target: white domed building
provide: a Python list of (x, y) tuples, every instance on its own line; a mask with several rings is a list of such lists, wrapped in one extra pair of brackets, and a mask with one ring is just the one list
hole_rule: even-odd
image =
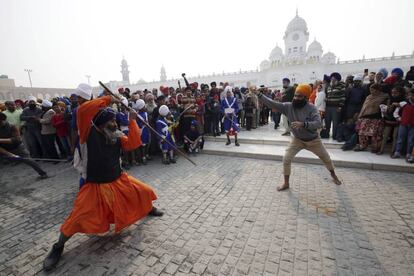
[(316, 37), (313, 42), (309, 45), (307, 52), (307, 63), (317, 63), (321, 61), (321, 59), (323, 51), (322, 45), (317, 41), (316, 42)]
[(282, 49), (277, 45), (276, 46), (272, 51), (270, 54), (269, 59), (269, 63), (271, 68), (274, 68), (280, 65), (281, 65), (284, 60), (284, 57)]
[[(284, 47), (280, 47), (277, 43), (270, 52), (267, 59), (261, 61), (257, 69), (248, 71), (242, 71), (226, 73), (214, 73), (204, 76), (188, 76), (187, 79), (191, 82), (206, 83), (208, 84), (213, 81), (218, 82), (228, 82), (233, 86), (265, 85), (271, 87), (280, 88), (282, 85), (282, 79), (286, 77), (291, 79), (291, 83), (308, 83), (313, 82), (318, 79), (323, 79), (324, 74), (330, 75), (333, 72), (339, 72), (344, 78), (350, 74), (363, 73), (364, 69), (376, 72), (381, 68), (385, 68), (390, 72), (393, 68), (398, 67), (402, 68), (406, 73), (414, 63), (414, 51), (409, 55), (381, 57), (366, 59), (366, 58), (344, 61), (339, 61), (339, 59), (333, 52), (329, 51), (324, 53), (322, 43), (315, 38), (309, 44), (309, 32), (306, 20), (299, 16), (297, 9), (296, 14), (288, 24), (282, 38), (284, 42)], [(166, 86), (177, 87), (178, 79), (166, 79), (165, 68), (161, 68), (162, 73), (160, 81), (146, 82), (141, 81), (130, 86), (131, 90), (146, 89), (151, 89), (155, 87)]]

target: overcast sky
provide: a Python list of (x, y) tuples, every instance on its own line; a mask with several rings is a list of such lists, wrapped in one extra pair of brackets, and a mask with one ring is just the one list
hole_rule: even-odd
[(161, 64), (165, 66), (168, 78), (178, 78), (183, 71), (190, 76), (195, 75), (256, 69), (262, 60), (267, 58), (277, 42), (284, 49), (283, 35), (289, 22), (295, 15), (296, 6), (300, 16), (306, 20), (310, 34), (310, 43), (314, 37), (322, 44), (324, 52), (332, 51), (342, 60), (374, 57), (390, 56), (394, 50), (396, 55), (413, 53), (414, 47), (414, 32), (412, 28), (412, 15), (414, 11), (414, 1), (406, 0), (380, 1), (376, 0), (320, 1), (264, 1), (260, 0), (244, 1), (216, 0), (168, 1), (148, 0), (144, 1), (124, 0), (110, 1), (92, 0), (0, 0), (0, 75), (5, 74), (14, 79), (17, 86), (30, 86), (25, 68), (32, 69), (33, 87), (76, 87), (79, 82), (87, 82), (85, 75), (91, 75), (91, 84), (96, 85), (98, 81), (121, 80), (120, 63), (123, 55), (130, 65), (130, 80), (135, 82), (142, 78), (147, 81), (159, 80)]

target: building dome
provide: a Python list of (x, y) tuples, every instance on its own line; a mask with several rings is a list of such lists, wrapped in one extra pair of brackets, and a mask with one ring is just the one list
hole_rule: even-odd
[(285, 34), (287, 34), (296, 31), (301, 31), (305, 33), (308, 33), (308, 30), (306, 21), (302, 18), (298, 16), (298, 12), (296, 9), (296, 15), (289, 23), (286, 30)]
[(266, 70), (270, 68), (270, 62), (267, 60), (263, 60), (260, 64), (260, 71), (262, 71)]
[(282, 60), (283, 56), (283, 52), (281, 48), (277, 45), (276, 46), (271, 52), (270, 57), (269, 55), (269, 59), (272, 63), (272, 61), (278, 61)]
[(328, 52), (324, 54), (322, 58), (322, 62), (324, 63), (331, 64), (335, 64), (336, 60), (336, 56), (335, 54), (331, 52)]
[(322, 46), (315, 38), (314, 40), (308, 47), (308, 52), (311, 53), (316, 52), (320, 52), (322, 53), (323, 51)]

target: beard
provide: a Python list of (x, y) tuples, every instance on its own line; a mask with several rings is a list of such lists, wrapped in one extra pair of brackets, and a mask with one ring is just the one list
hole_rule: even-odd
[(112, 145), (116, 143), (118, 139), (124, 135), (120, 130), (116, 129), (114, 129), (114, 130), (107, 127), (104, 127), (103, 129), (103, 133), (107, 140), (108, 144), (112, 144)]
[(294, 100), (296, 99), (292, 100), (292, 105), (294, 109), (298, 109), (303, 108), (306, 104), (307, 103), (306, 99), (300, 100)]

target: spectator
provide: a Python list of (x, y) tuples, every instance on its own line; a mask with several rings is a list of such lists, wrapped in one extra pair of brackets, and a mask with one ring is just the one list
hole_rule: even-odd
[(42, 139), (40, 130), (41, 128), (40, 122), (40, 118), (42, 114), (42, 110), (38, 107), (36, 103), (36, 99), (33, 95), (28, 98), (28, 106), (23, 110), (20, 118), (22, 122), (25, 122), (25, 126), (26, 130), (24, 134), (25, 136), (25, 140), (29, 144), (27, 144), (30, 154), (31, 158), (40, 158), (47, 153), (42, 153)]
[(313, 104), (315, 104), (317, 93), (319, 89), (319, 87), (322, 83), (322, 81), (318, 80), (317, 80), (313, 86), (313, 89), (311, 94), (309, 98), (309, 102)]
[(371, 139), (371, 152), (376, 153), (380, 151), (384, 124), (382, 120), (381, 115), (380, 105), (386, 103), (388, 99), (388, 95), (382, 92), (381, 85), (377, 84), (373, 84), (370, 88), (370, 95), (366, 99), (362, 107), (359, 117), (358, 125), (359, 145), (353, 151), (363, 151), (367, 149), (369, 145)]
[[(238, 122), (240, 126), (242, 126), (242, 122), (244, 119), (244, 110), (243, 106), (245, 101), (244, 95), (238, 87), (235, 87), (234, 92), (234, 96), (237, 100), (237, 105), (238, 103), (239, 110), (237, 114)], [(242, 89), (246, 89), (244, 88), (242, 87)]]
[[(294, 89), (291, 85), (290, 87), (290, 79), (286, 78), (285, 77), (282, 81), (283, 86), (282, 93), (282, 98), (281, 102), (285, 103), (286, 102), (292, 102), (294, 95)], [(285, 131), (282, 135), (283, 136), (289, 136), (290, 134), (290, 124), (288, 120), (288, 117), (282, 113), (282, 126), (284, 127)]]
[(245, 108), (246, 126), (246, 130), (249, 131), (251, 130), (254, 116), (254, 112), (255, 108), (254, 104), (250, 95), (248, 95), (245, 104)]
[(187, 152), (192, 153), (199, 153), (199, 152), (202, 148), (203, 150), (204, 140), (202, 135), (197, 128), (198, 122), (194, 120), (192, 121), (190, 130), (185, 133), (184, 138), (184, 148)]
[(48, 100), (42, 100), (42, 108), (43, 112), (39, 121), (41, 125), (41, 129), (42, 141), (45, 154), (47, 158), (55, 159), (59, 158), (56, 148), (55, 144), (56, 140), (56, 128), (52, 124), (52, 118), (55, 114), (52, 108), (52, 103)]
[(67, 121), (65, 119), (65, 110), (62, 105), (66, 105), (62, 102), (59, 102), (54, 104), (52, 108), (55, 113), (52, 118), (52, 124), (56, 129), (57, 139), (59, 139), (63, 147), (63, 152), (61, 152), (62, 156), (70, 160), (72, 159), (72, 154), (69, 136), (69, 125)]
[(345, 91), (345, 118), (346, 120), (354, 117), (355, 114), (359, 113), (361, 109), (366, 97), (365, 95), (365, 91), (362, 87), (362, 74), (359, 74), (355, 76), (353, 80), (353, 84)]
[(330, 77), (331, 81), (330, 85), (327, 89), (326, 98), (326, 104), (325, 125), (326, 131), (328, 135), (330, 134), (331, 124), (333, 129), (332, 134), (332, 139), (336, 140), (338, 126), (341, 122), (342, 118), (341, 117), (342, 109), (345, 104), (345, 84), (341, 80), (341, 76), (338, 72), (333, 72)]
[[(282, 113), (280, 112), (276, 109), (272, 109), (271, 113), (272, 115), (272, 119), (274, 123), (274, 129), (276, 129), (279, 127)], [(271, 98), (276, 102), (281, 102), (282, 96), (282, 95), (280, 91), (281, 90), (277, 90), (272, 93), (272, 97)]]
[(22, 143), (22, 139), (18, 128), (7, 121), (7, 115), (0, 112), (0, 158), (5, 159), (12, 162), (19, 163), (25, 163), (31, 167), (39, 174), (39, 178), (43, 179), (48, 177), (46, 172), (42, 170), (38, 164), (32, 160), (27, 158), (29, 154)]
[(6, 110), (2, 113), (6, 114), (7, 118), (7, 120), (10, 124), (15, 126), (16, 127), (20, 130), (21, 125), (21, 121), (20, 116), (21, 118), (22, 110), (20, 109), (16, 109), (16, 105), (15, 102), (11, 101), (6, 101), (5, 104)]
[[(119, 111), (116, 114), (116, 121), (120, 131), (127, 136), (128, 136), (129, 128), (129, 113), (126, 107), (127, 105), (128, 107), (128, 99), (124, 96), (122, 97), (121, 98), (121, 103), (119, 107)], [(133, 164), (134, 159), (135, 159), (133, 155), (133, 151), (127, 151), (123, 149), (122, 150), (122, 157), (121, 155), (122, 162), (121, 166), (127, 170), (130, 169)], [(126, 95), (125, 92), (124, 95)]]
[(399, 111), (400, 118), (396, 118), (398, 119), (400, 124), (399, 125), (398, 136), (397, 140), (396, 149), (392, 157), (393, 158), (401, 158), (403, 148), (406, 148), (406, 158), (407, 162), (412, 162), (413, 157), (412, 154), (414, 143), (414, 90), (411, 90), (408, 95), (408, 102), (401, 102), (402, 107)]
[(219, 136), (220, 136), (220, 128), (219, 124), (221, 113), (221, 107), (218, 95), (214, 95), (211, 102), (210, 107), (211, 111), (212, 123), (211, 133), (212, 132), (214, 137)]
[(135, 158), (138, 163), (138, 165), (143, 164), (145, 165), (147, 162), (147, 160), (151, 160), (151, 158), (149, 154), (149, 150), (151, 141), (151, 134), (148, 128), (144, 123), (143, 121), (144, 121), (148, 124), (149, 124), (148, 113), (146, 112), (145, 103), (142, 99), (138, 99), (136, 103), (136, 108), (138, 112), (139, 117), (143, 119), (137, 119), (138, 126), (140, 127), (141, 131), (141, 146), (136, 150), (136, 154)]
[(381, 148), (378, 154), (383, 154), (385, 146), (387, 142), (391, 133), (392, 142), (392, 146), (391, 155), (395, 152), (395, 147), (397, 139), (398, 129), (398, 122), (394, 116), (394, 113), (397, 107), (399, 107), (401, 102), (405, 101), (405, 95), (403, 87), (394, 87), (391, 92), (391, 95), (387, 103), (386, 109), (384, 109), (384, 116), (383, 114), (385, 128), (384, 126), (383, 140), (382, 138)]

